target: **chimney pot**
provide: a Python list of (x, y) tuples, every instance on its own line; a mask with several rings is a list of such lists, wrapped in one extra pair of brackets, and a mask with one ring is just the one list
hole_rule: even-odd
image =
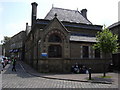
[(36, 21), (37, 13), (37, 5), (39, 5), (35, 2), (33, 2), (32, 4), (31, 2), (32, 8), (32, 16), (31, 14), (32, 18), (31, 16), (32, 19), (31, 22), (32, 20), (31, 25), (32, 27), (33, 25)]
[(87, 9), (82, 9), (81, 12), (82, 16), (87, 19)]
[(33, 5), (37, 5), (35, 6), (39, 5), (35, 2), (34, 2), (30, 4)]
[(26, 26), (28, 26), (28, 22), (26, 22)]

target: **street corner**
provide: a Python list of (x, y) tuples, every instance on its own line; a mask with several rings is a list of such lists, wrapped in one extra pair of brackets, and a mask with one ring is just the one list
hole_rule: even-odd
[(113, 76), (107, 76), (105, 77), (101, 76), (97, 75), (99, 76), (94, 76), (90, 78), (91, 77), (86, 77), (85, 79), (89, 81), (87, 82), (96, 83), (109, 84), (113, 84), (115, 82), (112, 77)]

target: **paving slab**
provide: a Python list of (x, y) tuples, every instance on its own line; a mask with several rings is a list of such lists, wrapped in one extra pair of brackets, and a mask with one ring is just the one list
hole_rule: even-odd
[(28, 73), (35, 76), (40, 77), (52, 79), (65, 80), (71, 81), (86, 82), (96, 83), (111, 84), (117, 84), (118, 86), (118, 73), (117, 72), (115, 73), (116, 72), (107, 73), (105, 74), (109, 77), (107, 78), (102, 78), (103, 74), (104, 73), (92, 73), (92, 80), (89, 80), (89, 74), (71, 74), (73, 73), (69, 74), (51, 74), (47, 73), (49, 74), (45, 73), (40, 73), (36, 71), (36, 70), (32, 68), (28, 65), (25, 63), (21, 61), (19, 63), (24, 70)]

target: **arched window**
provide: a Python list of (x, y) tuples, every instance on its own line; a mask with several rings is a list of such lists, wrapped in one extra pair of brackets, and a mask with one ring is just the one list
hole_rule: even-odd
[(62, 42), (61, 38), (57, 35), (56, 34), (52, 34), (52, 36), (51, 34), (48, 40), (48, 42)]
[(60, 45), (50, 45), (48, 48), (48, 57), (57, 58), (63, 57), (62, 56), (62, 49)]

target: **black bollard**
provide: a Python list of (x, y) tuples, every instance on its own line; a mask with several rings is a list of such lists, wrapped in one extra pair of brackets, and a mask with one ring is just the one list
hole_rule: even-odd
[(89, 68), (89, 80), (91, 80), (91, 68)]

